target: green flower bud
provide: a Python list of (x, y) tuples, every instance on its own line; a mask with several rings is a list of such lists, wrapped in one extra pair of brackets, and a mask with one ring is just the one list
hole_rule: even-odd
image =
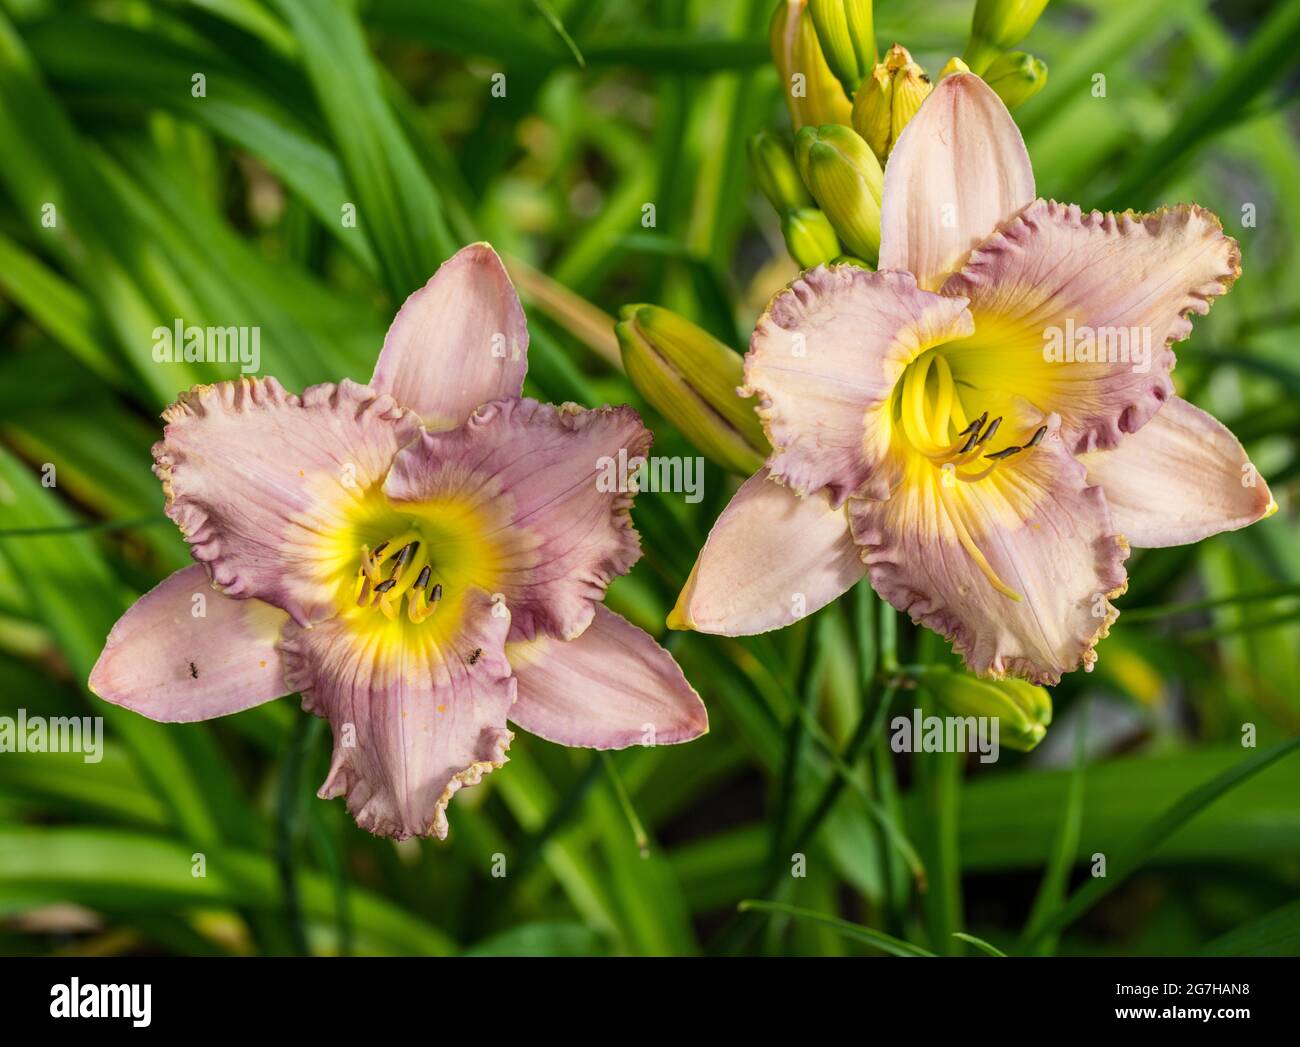
[(907, 50), (896, 43), (886, 55), (885, 61), (875, 66), (870, 77), (863, 81), (856, 95), (852, 115), (853, 127), (867, 142), (881, 163), (885, 161), (906, 124), (915, 114), (934, 86), (921, 66), (913, 61)]
[(963, 57), (973, 71), (982, 75), (999, 53), (1007, 50), (1022, 41), (1030, 32), (1045, 8), (1049, 0), (977, 0), (969, 42)]
[(841, 247), (834, 229), (824, 213), (816, 208), (809, 207), (789, 210), (782, 217), (781, 227), (789, 253), (803, 270), (830, 262), (840, 255)]
[(791, 209), (811, 207), (813, 203), (796, 169), (792, 154), (775, 135), (767, 131), (760, 131), (749, 140), (748, 151), (751, 168), (758, 186), (779, 215)]
[(876, 49), (872, 13), (872, 0), (809, 0), (809, 9), (820, 45), (830, 69), (839, 80), (848, 96), (852, 97), (864, 77), (876, 63)]
[(1008, 52), (993, 61), (982, 76), (1009, 109), (1017, 107), (1041, 90), (1047, 82), (1048, 70), (1044, 62), (1025, 52)]
[(782, 0), (777, 6), (771, 25), (770, 40), (772, 53), (795, 131), (807, 125), (848, 122), (850, 110), (849, 98), (829, 67), (818, 40), (806, 0)]
[(875, 265), (879, 252), (883, 173), (877, 157), (863, 138), (849, 127), (841, 125), (802, 128), (796, 139), (796, 161), (804, 182), (836, 231), (841, 242), (849, 252)]
[(732, 472), (747, 476), (758, 470), (771, 450), (751, 401), (743, 400), (735, 390), (744, 382), (742, 357), (699, 327), (668, 310), (654, 305), (625, 305), (616, 330), (626, 371), (633, 384), (651, 405), (676, 426), (706, 457)]
[(967, 673), (935, 668), (924, 670), (919, 681), (949, 713), (960, 716), (995, 717), (999, 719), (999, 743), (1019, 751), (1030, 751), (1041, 741), (1052, 718), (1052, 705), (1050, 696), (1044, 688), (1014, 679), (994, 680), (977, 678)]

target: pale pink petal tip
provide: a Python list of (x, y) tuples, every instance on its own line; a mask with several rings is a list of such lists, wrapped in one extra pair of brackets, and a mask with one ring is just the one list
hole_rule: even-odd
[(1081, 455), (1090, 481), (1103, 487), (1116, 527), (1137, 548), (1156, 548), (1194, 543), (1215, 534), (1242, 528), (1271, 514), (1277, 508), (1268, 487), (1233, 434), (1208, 413), (1174, 396), (1138, 432), (1124, 436), (1115, 448)]
[(604, 749), (674, 744), (695, 739), (709, 730), (705, 706), (670, 654), (643, 631), (603, 605), (597, 607), (591, 626), (579, 637), (566, 643), (549, 639), (510, 645), (507, 650), (518, 684), (518, 698), (510, 714), (512, 722), (530, 733), (559, 744)]
[(176, 572), (134, 603), (113, 628), (89, 679), (89, 690), (105, 700), (161, 722), (194, 722), (238, 712), (287, 694), (294, 690), (285, 683), (277, 642), (288, 617), (282, 610), (257, 600), (236, 600), (213, 589), (204, 566), (193, 565)]
[(432, 428), (450, 428), (462, 424), (476, 407), (494, 399), (519, 396), (527, 368), (528, 332), (522, 306), (501, 260), (489, 244), (480, 242), (463, 248), (443, 264), (426, 285), (410, 295), (390, 325), (371, 382), (376, 389), (390, 393), (402, 406), (416, 412)]
[(845, 510), (833, 508), (825, 494), (802, 497), (772, 480), (765, 468), (743, 484), (714, 525), (668, 621), (670, 627), (732, 636), (756, 634), (787, 626), (831, 602), (861, 579), (866, 571), (850, 535)]
[(976, 75), (954, 73), (939, 82), (904, 130), (886, 165), (882, 205), (880, 269), (902, 269), (914, 274), (920, 287), (937, 291), (948, 274), (961, 267), (972, 249), (1036, 197), (1033, 173), (1021, 134), (1000, 98)]

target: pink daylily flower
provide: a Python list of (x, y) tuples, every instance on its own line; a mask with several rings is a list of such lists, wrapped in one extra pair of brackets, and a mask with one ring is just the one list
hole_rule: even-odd
[(1189, 336), (1191, 313), (1203, 314), (1240, 274), (1238, 247), (1212, 214), (1193, 205), (1148, 214), (1102, 214), (1039, 199), (1022, 137), (1003, 104), (978, 76), (957, 73), (941, 81), (899, 138), (885, 171), (879, 272), (848, 266), (813, 268), (775, 297), (753, 333), (741, 395), (755, 395), (773, 450), (764, 469), (747, 481), (717, 519), (668, 624), (732, 636), (776, 629), (834, 599), (866, 575), (881, 598), (947, 638), (977, 674), (1049, 683), (1096, 658), (1094, 647), (1119, 613), (1109, 601), (1125, 590), (1128, 548), (1180, 545), (1255, 522), (1277, 508), (1237, 440), (1220, 422), (1174, 394), (1172, 343)]
[(601, 459), (643, 455), (652, 439), (633, 408), (556, 406), (521, 397), (529, 336), (520, 302), (497, 255), (485, 243), (459, 251), (400, 309), (385, 339), (370, 385), (325, 383), (291, 395), (272, 378), (248, 378), (191, 389), (164, 413), (167, 428), (153, 451), (169, 517), (179, 525), (198, 563), (179, 571), (141, 598), (115, 625), (89, 681), (94, 694), (161, 722), (189, 722), (229, 714), (299, 691), (304, 708), (331, 721), (334, 757), (320, 797), (343, 796), (358, 824), (377, 835), (447, 835), (446, 807), (455, 792), (503, 764), (513, 736), (507, 722), (560, 744), (607, 749), (688, 741), (708, 730), (705, 708), (673, 659), (649, 635), (602, 605), (607, 585), (640, 558), (639, 540), (628, 515), (632, 497), (597, 483)]

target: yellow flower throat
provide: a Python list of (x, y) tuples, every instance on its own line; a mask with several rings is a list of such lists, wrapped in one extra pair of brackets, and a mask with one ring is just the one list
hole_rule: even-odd
[(324, 538), (321, 565), (337, 595), (338, 613), (363, 633), (381, 642), (420, 638), (420, 642), (442, 642), (457, 634), (463, 623), (467, 597), (474, 589), (492, 596), (504, 585), (510, 546), (500, 513), (486, 511), (477, 500), (455, 495), (441, 496), (417, 503), (395, 504), (377, 488), (365, 492), (347, 511), (348, 524)]
[(950, 364), (938, 349), (927, 350), (910, 363), (896, 386), (890, 411), (896, 432), (900, 433), (909, 452), (909, 475), (915, 475), (917, 462), (933, 467), (920, 469), (921, 477), (937, 481), (938, 499), (959, 541), (995, 590), (1018, 602), (1023, 597), (1001, 580), (973, 539), (958, 503), (959, 483), (974, 484), (991, 476), (1006, 461), (1037, 446), (1048, 431), (1046, 425), (1040, 426), (1022, 442), (990, 450), (990, 443), (1004, 422), (1001, 415), (990, 420), (988, 411), (969, 419)]

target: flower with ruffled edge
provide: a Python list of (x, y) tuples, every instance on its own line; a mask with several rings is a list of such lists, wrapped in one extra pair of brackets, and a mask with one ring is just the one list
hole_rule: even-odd
[(446, 806), (456, 791), (503, 764), (512, 736), (508, 722), (560, 744), (606, 749), (689, 741), (708, 730), (705, 708), (672, 658), (649, 635), (602, 605), (606, 587), (641, 556), (629, 513), (633, 484), (609, 484), (608, 460), (633, 462), (650, 448), (651, 435), (630, 407), (552, 406), (521, 397), (529, 338), (520, 302), (497, 255), (485, 243), (465, 247), (407, 300), (388, 331), (369, 386), (346, 380), (290, 394), (273, 378), (246, 378), (192, 389), (166, 410), (164, 437), (153, 449), (169, 517), (181, 527), (195, 561), (139, 599), (113, 628), (88, 684), (96, 695), (159, 721), (190, 722), (232, 713), (299, 691), (305, 709), (330, 720), (334, 736), (333, 760), (320, 797), (343, 796), (360, 827), (393, 838), (447, 834)]
[(975, 673), (1048, 683), (1095, 660), (1094, 648), (1118, 613), (1110, 601), (1125, 589), (1128, 548), (1181, 545), (1252, 523), (1276, 507), (1234, 436), (1217, 420), (1173, 394), (1171, 348), (1240, 274), (1238, 247), (1211, 213), (1192, 205), (1146, 214), (1102, 214), (1038, 199), (1024, 141), (1002, 102), (977, 76), (958, 72), (943, 79), (904, 130), (885, 168), (879, 272), (846, 265), (811, 269), (775, 297), (753, 333), (741, 395), (754, 395), (773, 449), (765, 467), (742, 486), (715, 524), (669, 620), (670, 626), (732, 636), (776, 629), (828, 603), (866, 575), (882, 599), (948, 638)]

